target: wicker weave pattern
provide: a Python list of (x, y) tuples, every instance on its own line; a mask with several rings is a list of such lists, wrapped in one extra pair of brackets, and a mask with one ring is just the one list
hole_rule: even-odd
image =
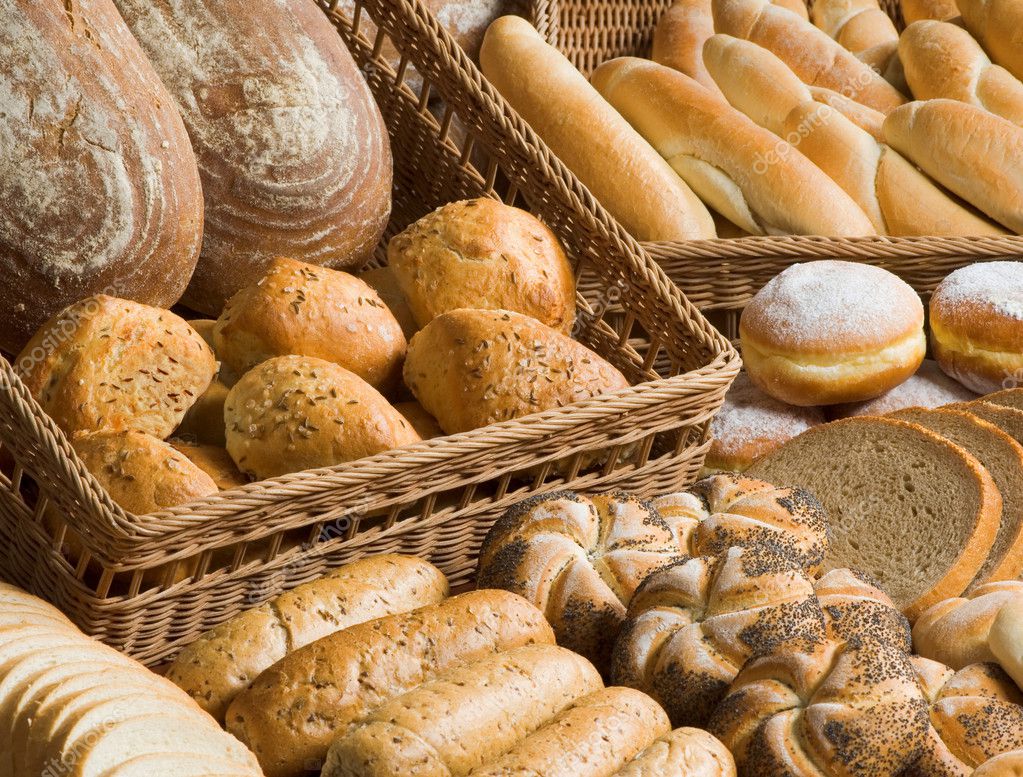
[[(469, 577), (482, 536), (505, 507), (534, 493), (566, 487), (588, 489), (622, 487), (649, 494), (674, 489), (696, 478), (706, 450), (707, 424), (740, 366), (736, 352), (500, 99), (418, 0), (356, 0), (352, 17), (331, 0), (317, 0), (365, 72), (389, 128), (395, 157), (395, 202), (389, 236), (442, 203), (465, 197), (492, 196), (531, 208), (560, 236), (581, 275), (577, 337), (621, 368), (635, 387), (569, 407), (380, 455), (346, 465), (265, 481), (154, 515), (133, 517), (117, 507), (84, 469), (63, 436), (32, 400), (7, 363), (0, 359), (0, 445), (17, 464), (0, 474), (0, 575), (54, 601), (89, 632), (149, 663), (160, 662), (186, 641), (238, 611), (323, 573), (327, 568), (375, 551), (420, 553), (438, 563), (457, 585)], [(82, 536), (86, 551), (70, 563), (59, 551), (67, 527), (50, 532), (42, 518), (57, 513)], [(388, 38), (403, 57), (395, 71), (382, 55)], [(405, 78), (413, 66), (426, 85), (415, 93)], [(602, 467), (584, 472), (580, 465), (602, 451)]]

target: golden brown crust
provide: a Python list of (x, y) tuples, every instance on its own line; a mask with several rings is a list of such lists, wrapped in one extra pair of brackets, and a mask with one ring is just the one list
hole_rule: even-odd
[(734, 760), (727, 748), (709, 732), (694, 728), (679, 728), (659, 738), (622, 769), (615, 773), (614, 777), (668, 777), (672, 775), (684, 775), (688, 777), (737, 777)]
[(387, 248), (389, 266), (399, 284), (419, 326), (423, 327), (440, 314), (462, 308), (511, 310), (530, 316), (559, 331), (570, 334), (575, 320), (575, 279), (569, 262), (557, 238), (550, 229), (529, 213), (488, 197), (447, 204), (422, 218), (391, 239)]
[(971, 777), (1023, 777), (1023, 750), (1017, 750), (996, 756), (978, 767)]
[(218, 356), (239, 375), (275, 356), (303, 355), (333, 362), (354, 373), (378, 390), (387, 391), (398, 382), (407, 344), (400, 325), (390, 310), (371, 287), (352, 275), (287, 259), (276, 259), (270, 263), (266, 273), (259, 281), (240, 290), (228, 302), (215, 326), (214, 339)]
[(958, 0), (957, 4), (965, 26), (978, 40), (995, 62), (1009, 70), (1016, 77), (1023, 80), (1023, 5), (1015, 0)]
[(228, 451), (241, 471), (258, 479), (267, 479), (292, 472), (330, 466), (362, 458), (421, 441), (410, 423), (371, 386), (353, 373), (334, 363), (310, 357), (283, 356), (271, 359), (245, 374), (231, 390), (225, 403)]
[(13, 364), (38, 403), (68, 436), (80, 431), (106, 431), (139, 430), (165, 440), (179, 424), (188, 408), (208, 387), (217, 369), (213, 352), (187, 322), (169, 311), (103, 295), (84, 299), (55, 316), (34, 335)]
[(867, 62), (883, 72), (888, 59), (895, 53), (899, 40), (899, 34), (892, 20), (879, 6), (877, 0), (824, 0), (814, 3), (811, 15), (814, 24), (851, 52), (860, 55), (869, 54), (871, 59)]
[(903, 0), (901, 5), (904, 18), (907, 25), (922, 20), (931, 20), (946, 21), (958, 17), (960, 13), (955, 0)]
[(424, 440), (445, 436), (443, 431), (436, 420), (416, 401), (407, 402), (397, 403), (393, 406), (411, 425), (418, 435)]
[(988, 646), (1001, 667), (1013, 678), (1019, 688), (1023, 688), (1023, 595), (1012, 598), (1000, 607), (988, 633)]
[(220, 490), (229, 490), (243, 486), (250, 481), (239, 471), (225, 448), (214, 445), (198, 443), (172, 438), (169, 442), (172, 447), (185, 456), (194, 464), (211, 478)]
[(374, 290), (389, 309), (399, 323), (407, 340), (410, 340), (419, 329), (408, 303), (394, 274), (390, 267), (379, 267), (364, 271), (357, 276)]
[(226, 435), (224, 419), (224, 405), (230, 388), (218, 377), (212, 381), (208, 387), (189, 408), (174, 433), (175, 437), (193, 442), (222, 447), (226, 444)]
[(513, 312), (462, 309), (448, 312), (434, 319), (411, 341), (404, 369), (405, 383), (428, 412), (435, 417), (446, 433), (454, 434), (566, 405), (629, 386), (627, 379), (616, 368), (583, 345), (529, 317)]
[(704, 63), (703, 50), (705, 42), (715, 33), (710, 0), (676, 0), (660, 17), (654, 32), (651, 57), (653, 61), (686, 74), (719, 97), (723, 97)]

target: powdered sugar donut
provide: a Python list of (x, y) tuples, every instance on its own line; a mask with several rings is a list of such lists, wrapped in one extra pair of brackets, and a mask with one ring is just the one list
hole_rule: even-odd
[(926, 345), (923, 304), (915, 291), (898, 277), (881, 268), (849, 262), (828, 260), (793, 265), (770, 281), (750, 302), (739, 321), (744, 363), (753, 383), (772, 397), (793, 405), (810, 406), (864, 401), (879, 396), (912, 376), (923, 361)]
[(935, 408), (950, 404), (971, 401), (977, 398), (976, 394), (945, 374), (934, 360), (926, 359), (922, 364), (917, 373), (895, 388), (876, 398), (865, 402), (835, 406), (829, 414), (833, 418), (868, 415), (874, 416), (883, 415), (911, 407), (928, 408)]
[(944, 279), (935, 292), (930, 302), (930, 320), (934, 355), (943, 371), (977, 393), (987, 393), (1023, 384), (1023, 262), (1002, 261), (976, 264), (957, 270)]
[(719, 412), (712, 421), (711, 428), (712, 443), (705, 462), (705, 472), (743, 471), (757, 459), (804, 431), (825, 421), (821, 408), (797, 407), (783, 403), (769, 396), (756, 387), (745, 373), (741, 373), (730, 388)]

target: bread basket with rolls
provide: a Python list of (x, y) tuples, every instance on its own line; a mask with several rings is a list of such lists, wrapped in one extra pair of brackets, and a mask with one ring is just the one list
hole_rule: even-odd
[[(423, 339), (415, 369), (424, 408), (392, 392), (394, 407), (374, 405), (402, 373), (383, 345), (376, 361), (356, 355), (367, 369), (359, 377), (304, 350), (269, 360), (240, 379), (242, 372), (278, 349), (322, 347), (304, 330), (272, 331), (261, 341), (252, 338), (251, 312), (263, 303), (258, 292), (231, 319), (187, 325), (174, 314), (137, 303), (170, 304), (92, 287), (84, 319), (103, 317), (149, 348), (154, 363), (92, 360), (97, 370), (136, 370), (156, 390), (144, 428), (76, 439), (67, 431), (82, 407), (112, 402), (123, 387), (101, 378), (94, 393), (79, 366), (49, 358), (53, 342), (36, 341), (45, 371), (26, 383), (26, 370), (0, 358), (0, 575), (52, 601), (87, 632), (151, 665), (237, 613), (369, 553), (400, 552), (430, 557), (456, 585), (468, 579), (487, 529), (509, 506), (533, 495), (569, 488), (626, 489), (650, 495), (678, 490), (696, 478), (707, 449), (707, 426), (739, 368), (738, 354), (478, 74), (470, 58), (421, 0), (318, 0), (310, 24), (340, 37), (367, 82), (389, 136), (393, 166), (391, 218), (369, 264), (347, 269), (382, 268), (388, 263), (387, 242), (442, 205), (489, 198), (531, 211), (562, 245), (574, 278), (567, 279), (568, 309), (540, 297), (535, 315), (551, 310), (550, 327), (516, 313), (470, 311)], [(450, 402), (442, 359), (430, 359), (431, 349), (471, 352), (466, 336), (490, 343), (489, 334), (522, 341), (516, 362), (530, 362), (529, 380), (544, 385), (484, 414)], [(331, 293), (329, 305), (366, 307), (368, 319), (336, 318), (319, 340), (340, 339), (361, 326), (370, 342), (405, 342), (397, 320), (373, 318), (384, 307), (369, 275)], [(326, 466), (318, 463), (331, 442), (311, 444), (317, 426), (347, 422), (370, 430), (360, 437), (362, 459)], [(280, 257), (280, 273), (262, 288), (283, 296), (277, 313), (319, 311), (287, 273), (315, 282), (316, 268)], [(282, 95), (257, 79), (201, 93), (197, 109), (230, 114), (231, 100), (282, 101)], [(299, 402), (338, 404), (330, 382), (354, 405), (335, 417), (319, 408), (260, 437), (273, 412), (299, 412)], [(550, 388), (561, 368), (575, 366), (613, 390), (559, 394)], [(227, 435), (172, 447), (171, 427), (201, 431), (223, 413), (227, 409)], [(58, 339), (58, 353), (70, 342), (92, 359), (112, 332), (104, 325)], [(161, 26), (134, 28), (166, 80), (170, 67), (160, 59)], [(206, 228), (222, 236), (252, 214), (224, 213), (216, 223), (207, 208)], [(117, 1), (130, 20), (148, 19), (142, 0)], [(426, 287), (403, 326), (440, 298)], [(86, 420), (93, 430), (107, 430), (113, 411), (98, 410)], [(124, 506), (157, 503), (170, 492), (176, 505), (152, 512)], [(548, 408), (521, 421), (522, 408), (543, 400)], [(451, 415), (442, 437), (433, 418), (446, 411)], [(220, 378), (208, 389), (214, 369), (211, 347), (221, 363)], [(236, 382), (221, 383), (226, 367), (237, 370)], [(409, 251), (410, 279), (419, 258)]]

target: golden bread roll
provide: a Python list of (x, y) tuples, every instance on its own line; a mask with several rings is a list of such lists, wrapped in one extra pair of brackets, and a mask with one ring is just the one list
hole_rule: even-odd
[(217, 369), (213, 352), (189, 324), (169, 311), (103, 295), (82, 299), (47, 322), (32, 338), (14, 362), (15, 369), (42, 408), (69, 437), (80, 431), (141, 431), (165, 440), (178, 426), (191, 404), (207, 389)]
[(596, 88), (710, 206), (750, 234), (817, 234), (831, 236), (860, 236), (876, 234), (868, 218), (837, 184), (800, 153), (779, 151), (780, 140), (681, 72), (641, 59), (625, 57), (603, 63), (590, 78)]
[(198, 160), (205, 206), (205, 230), (201, 257), (185, 296), (190, 308), (215, 316), (233, 294), (263, 274), (273, 259), (284, 256), (312, 264), (346, 268), (361, 266), (372, 254), (387, 224), (391, 205), (392, 162), (386, 126), (364, 77), (328, 17), (306, 0), (252, 4), (245, 0), (178, 0), (154, 5), (146, 0), (113, 0), (178, 105)]
[(349, 274), (286, 259), (270, 261), (266, 274), (257, 282), (242, 288), (227, 302), (214, 330), (216, 354), (239, 375), (276, 356), (301, 355), (333, 362), (354, 373), (380, 391), (387, 391), (398, 382), (407, 344), (400, 325), (384, 302), (366, 283)]
[[(1002, 235), (1006, 232), (956, 201), (892, 149), (876, 140), (876, 123), (842, 107), (842, 97), (828, 99), (805, 86), (787, 64), (766, 49), (746, 41), (716, 34), (705, 45), (706, 64), (730, 103), (778, 137), (791, 140), (797, 150), (826, 172), (861, 208), (879, 233), (900, 236), (925, 235)], [(779, 154), (765, 158), (769, 163)]]
[(696, 81), (720, 98), (720, 91), (704, 65), (702, 52), (705, 41), (714, 34), (711, 0), (677, 0), (661, 15), (654, 32), (651, 59), (658, 64), (678, 70)]
[(391, 268), (385, 266), (364, 271), (357, 276), (374, 290), (389, 309), (399, 323), (407, 340), (410, 340), (419, 329), (407, 300)]
[(988, 633), (988, 646), (998, 663), (1013, 679), (1019, 688), (1023, 688), (1023, 596), (1012, 598), (1000, 607)]
[(982, 48), (967, 31), (954, 24), (937, 21), (921, 21), (908, 26), (899, 42), (899, 55), (904, 67), (906, 77), (915, 97), (920, 100), (947, 98), (969, 103), (1023, 126), (1023, 83), (1005, 69), (992, 63)]
[(481, 547), (476, 582), (482, 588), (500, 588), (519, 594), (539, 608), (552, 624), (559, 643), (587, 657), (603, 670), (634, 590), (650, 572), (678, 560), (683, 552), (673, 529), (648, 502), (618, 491), (586, 498), (568, 491), (535, 497), (510, 508), (489, 531)]
[(651, 505), (672, 529), (684, 556), (713, 556), (724, 552), (733, 546), (748, 547), (766, 543), (780, 549), (810, 574), (816, 576), (821, 572), (829, 541), (828, 521), (824, 509), (812, 493), (800, 489), (780, 488), (766, 482), (738, 475), (722, 474), (704, 478), (685, 491), (669, 494), (652, 500)]
[(668, 165), (597, 92), (563, 54), (547, 43), (527, 21), (513, 15), (496, 20), (488, 30), (480, 54), (482, 72), (516, 111), (622, 226), (639, 240), (662, 241), (714, 238), (713, 219), (705, 206)]
[(833, 406), (828, 409), (831, 418), (841, 418), (857, 416), (874, 416), (885, 415), (907, 409), (935, 409), (952, 404), (973, 401), (977, 395), (943, 372), (934, 359), (925, 359), (916, 373), (904, 382), (879, 397), (862, 402)]
[(744, 371), (738, 376), (729, 389), (721, 408), (711, 422), (712, 442), (705, 461), (705, 469), (712, 471), (744, 471), (757, 459), (806, 430), (825, 422), (823, 409), (815, 407), (797, 407), (779, 401), (761, 391), (750, 380)]
[(213, 347), (213, 330), (216, 323), (215, 319), (192, 319), (187, 322), (202, 338), (212, 349)]
[(980, 43), (995, 62), (1004, 67), (1019, 79), (1023, 79), (1023, 4), (1016, 0), (956, 0), (965, 27)]
[(583, 345), (529, 317), (512, 311), (462, 309), (445, 313), (432, 320), (410, 343), (404, 370), (405, 383), (425, 409), (435, 417), (446, 434), (453, 434), (563, 406), (628, 387), (629, 383), (619, 370)]
[(199, 443), (222, 447), (226, 444), (226, 432), (224, 420), (224, 405), (230, 388), (218, 377), (213, 380), (207, 388), (195, 401), (187, 411), (174, 433), (175, 437)]
[(924, 745), (928, 729), (927, 706), (908, 656), (896, 647), (875, 642), (816, 640), (795, 638), (748, 662), (735, 680), (728, 695), (716, 711), (708, 727), (734, 754), (740, 774), (757, 775), (782, 774), (809, 777), (851, 775), (898, 775), (915, 761)]
[(424, 560), (398, 555), (378, 555), (345, 565), (314, 581), (303, 584), (269, 602), (244, 612), (209, 631), (181, 651), (167, 671), (167, 677), (219, 721), (223, 721), (230, 702), (262, 672), (291, 653), (319, 639), (359, 623), (441, 601), (448, 593), (447, 581), (439, 570)]
[(991, 629), (1002, 607), (1014, 601), (1023, 600), (1023, 581), (1001, 581), (978, 586), (962, 597), (953, 597), (936, 603), (921, 614), (914, 625), (913, 632), (915, 651), (922, 656), (942, 663), (957, 671), (970, 664), (997, 661), (989, 642)]
[(229, 490), (243, 486), (250, 481), (239, 471), (227, 451), (223, 447), (173, 438), (168, 441), (173, 448), (186, 457), (213, 480), (219, 490)]
[(421, 441), (409, 422), (376, 390), (357, 375), (330, 361), (304, 356), (283, 356), (271, 359), (246, 373), (231, 390), (225, 403), (226, 447), (240, 470), (256, 479), (266, 479), (293, 472), (330, 466), (355, 460)]
[(668, 733), (671, 727), (663, 710), (650, 696), (629, 688), (612, 687), (599, 690), (579, 699), (542, 728), (522, 740), (502, 756), (472, 771), (470, 777), (506, 777), (510, 775), (533, 774), (549, 777), (609, 777), (653, 742), (655, 738)]
[(540, 612), (522, 598), (505, 591), (483, 590), (462, 594), (406, 613), (396, 614), (339, 630), (287, 655), (252, 681), (251, 686), (239, 694), (227, 711), (227, 728), (254, 751), (268, 777), (303, 776), (309, 764), (322, 764), (331, 743), (340, 733), (391, 698), (407, 692), (445, 670), (483, 659), (493, 654), (529, 644), (554, 644), (554, 634)]
[(614, 777), (668, 777), (672, 775), (684, 775), (688, 777), (736, 777), (735, 761), (725, 746), (711, 734), (703, 730), (694, 728), (679, 728), (657, 739), (626, 766), (615, 773)]
[(798, 406), (813, 406), (862, 401), (876, 397), (898, 385), (914, 374), (922, 362), (926, 348), (923, 305), (914, 289), (890, 272), (873, 266), (834, 260), (825, 260), (792, 265), (765, 285), (746, 306), (739, 321), (743, 357), (749, 378), (761, 390), (779, 400)]
[(950, 21), (961, 15), (955, 0), (902, 0), (901, 7), (904, 19), (907, 25), (922, 20)]
[(416, 401), (395, 403), (394, 407), (409, 423), (420, 437), (424, 440), (445, 436), (443, 431), (436, 420)]
[(982, 262), (959, 269), (947, 276), (935, 290), (929, 305), (932, 349), (939, 364), (945, 372), (973, 391), (984, 394), (1004, 388), (1008, 382), (1023, 374), (1023, 286), (1023, 262)]
[(869, 576), (851, 569), (832, 569), (814, 582), (814, 592), (824, 613), (827, 635), (832, 640), (879, 640), (886, 644), (896, 646), (908, 654), (912, 652), (912, 638), (910, 624), (891, 599)]
[(899, 33), (891, 19), (876, 0), (819, 0), (813, 4), (811, 16), (814, 24), (863, 61), (880, 72), (884, 72), (893, 55), (898, 51)]
[(763, 0), (713, 0), (715, 32), (747, 40), (770, 50), (781, 59), (806, 83), (831, 89), (886, 114), (906, 102), (906, 98), (868, 65), (808, 21), (791, 12)]
[(575, 320), (575, 281), (573, 271), (557, 238), (549, 228), (529, 213), (488, 197), (446, 204), (419, 220), (391, 239), (387, 246), (388, 264), (399, 284), (419, 327), (423, 327), (442, 313), (462, 308), (511, 310), (530, 316), (559, 331), (570, 334)]
[(857, 102), (836, 91), (820, 87), (807, 86), (810, 96), (817, 102), (830, 107), (839, 113), (879, 142), (883, 140), (883, 130), (884, 114), (874, 109)]
[(1017, 233), (1023, 232), (1023, 138), (1023, 128), (975, 106), (953, 100), (935, 99), (905, 105), (889, 114), (884, 125), (885, 141), (940, 183), (993, 219)]
[(1002, 754), (991, 759), (983, 764), (974, 771), (971, 777), (1023, 777), (1023, 749)]
[(912, 661), (925, 697), (930, 705), (930, 727), (926, 744), (920, 759), (904, 773), (905, 777), (930, 777), (934, 775), (959, 775), (970, 777), (974, 768), (999, 754), (1023, 748), (1023, 694), (997, 664), (989, 663), (972, 664), (956, 672), (937, 662), (914, 656)]
[(464, 775), (507, 752), (524, 738), (546, 724), (575, 701), (602, 688), (600, 676), (584, 657), (553, 645), (529, 645), (495, 654), (446, 672), (403, 695), (386, 702), (342, 735), (330, 748), (322, 777), (390, 777), (396, 774)]

